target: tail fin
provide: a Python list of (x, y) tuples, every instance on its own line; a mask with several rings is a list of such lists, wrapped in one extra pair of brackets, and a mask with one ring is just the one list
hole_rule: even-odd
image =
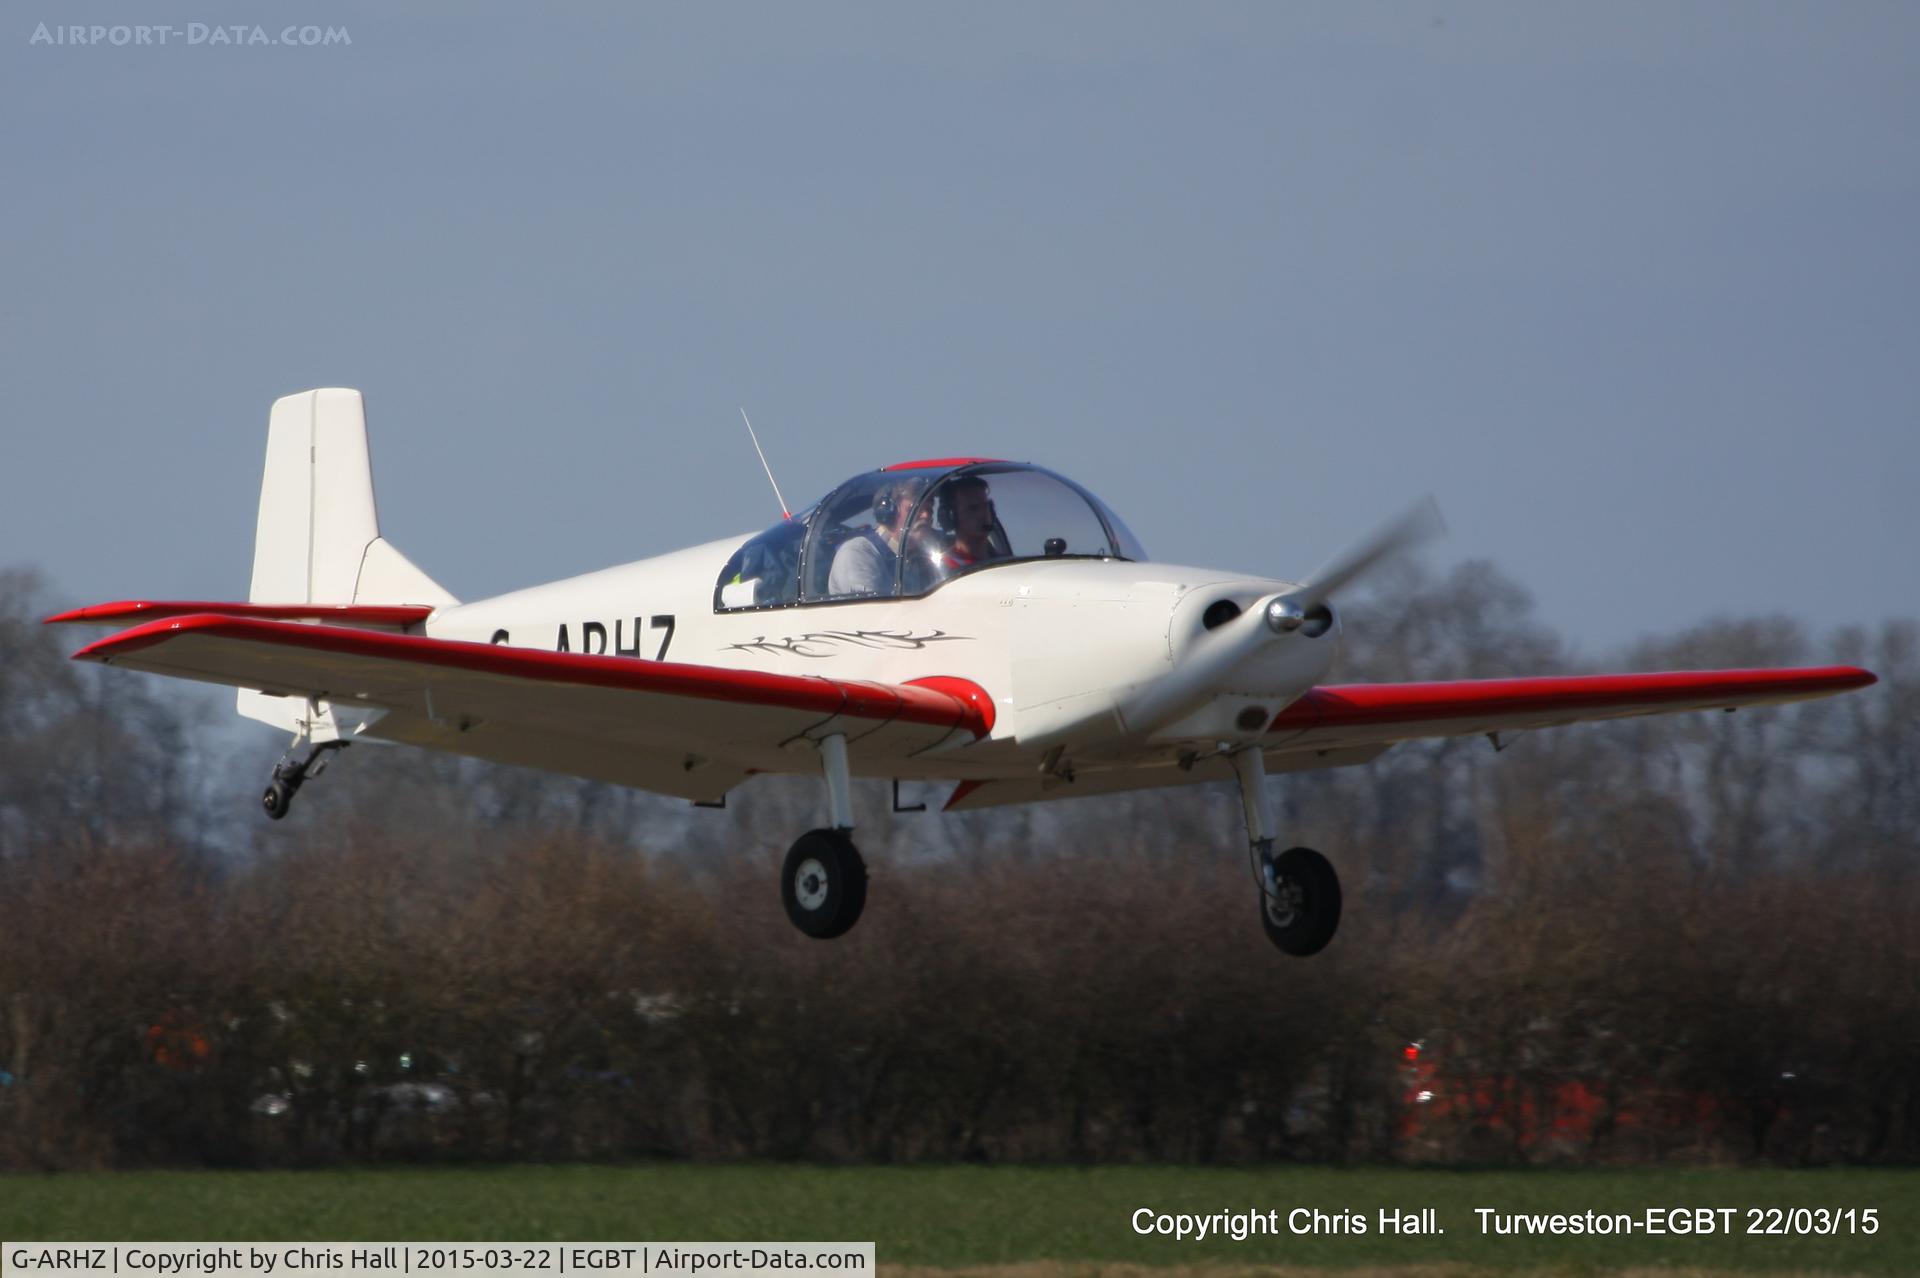
[[(442, 607), (458, 601), (379, 535), (362, 396), (356, 389), (317, 389), (278, 399), (271, 408), (265, 469), (258, 514), (250, 602), (273, 604), (409, 604)], [(238, 701), (241, 714), (295, 730), (309, 717), (307, 707), (287, 699), (243, 690)]]
[(259, 506), (250, 603), (273, 603), (450, 605), (458, 601), (379, 536), (362, 397), (355, 389), (319, 389), (285, 397), (272, 405), (265, 471)]

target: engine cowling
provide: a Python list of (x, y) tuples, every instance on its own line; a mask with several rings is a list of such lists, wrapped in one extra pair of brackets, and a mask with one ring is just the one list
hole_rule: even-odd
[(1335, 651), (1337, 627), (1329, 613), (1324, 625), (1271, 629), (1262, 611), (1266, 600), (1289, 589), (1288, 583), (1155, 565), (1155, 579), (1141, 579), (1139, 565), (1088, 565), (1102, 570), (1028, 583), (1012, 600), (1012, 693), (1015, 737), (1024, 747), (1046, 750), (1064, 746), (1083, 759), (1110, 752), (1136, 752), (1144, 743), (1257, 739), (1273, 716), (1325, 673)]

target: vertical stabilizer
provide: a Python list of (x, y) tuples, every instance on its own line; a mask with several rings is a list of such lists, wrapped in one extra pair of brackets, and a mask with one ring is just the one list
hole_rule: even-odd
[[(380, 536), (372, 480), (363, 398), (358, 390), (327, 387), (277, 399), (270, 412), (266, 463), (259, 504), (252, 578), (248, 599), (253, 603), (412, 604), (439, 607), (457, 603), (453, 597)], [(242, 690), (238, 705), (242, 714), (297, 731), (310, 714), (306, 704)]]
[(270, 414), (265, 472), (260, 496), (250, 601), (264, 603), (353, 603), (361, 560), (378, 534), (362, 396), (352, 389), (318, 389), (275, 401)]

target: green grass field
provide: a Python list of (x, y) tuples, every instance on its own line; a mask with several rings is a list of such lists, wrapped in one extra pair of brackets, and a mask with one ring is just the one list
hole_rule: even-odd
[[(0, 1240), (698, 1240), (874, 1239), (882, 1266), (976, 1267), (1063, 1261), (1022, 1272), (1089, 1272), (1101, 1266), (1204, 1267), (1217, 1272), (1243, 1272), (1275, 1266), (1399, 1271), (1403, 1266), (1443, 1266), (1428, 1273), (1497, 1269), (1579, 1274), (1668, 1266), (1727, 1272), (1920, 1275), (1920, 1172), (1852, 1171), (1451, 1172), (1390, 1170), (1115, 1168), (852, 1168), (654, 1165), (287, 1173), (169, 1172), (0, 1177)], [(1622, 1212), (1722, 1206), (1742, 1209), (1732, 1236), (1483, 1237), (1472, 1209), (1487, 1206), (1506, 1212)], [(1142, 1206), (1166, 1213), (1259, 1210), (1305, 1208), (1364, 1214), (1367, 1234), (1185, 1241), (1135, 1234), (1130, 1218)], [(1744, 1208), (1877, 1209), (1878, 1233), (1814, 1237), (1748, 1235)], [(1444, 1235), (1420, 1238), (1381, 1234), (1372, 1227), (1381, 1207), (1436, 1210)]]

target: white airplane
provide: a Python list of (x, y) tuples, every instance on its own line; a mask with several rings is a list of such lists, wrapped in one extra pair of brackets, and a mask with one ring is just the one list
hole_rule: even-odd
[(1238, 782), (1263, 929), (1281, 951), (1307, 956), (1332, 940), (1342, 905), (1337, 875), (1320, 853), (1300, 846), (1276, 854), (1268, 774), (1363, 764), (1406, 739), (1508, 733), (1586, 720), (1797, 701), (1870, 685), (1875, 676), (1851, 666), (1322, 686), (1342, 630), (1332, 599), (1377, 563), (1436, 531), (1437, 513), (1418, 508), (1299, 583), (1158, 563), (1104, 503), (1068, 479), (1031, 464), (968, 457), (905, 462), (860, 474), (768, 529), (493, 598), (461, 604), (378, 534), (361, 394), (321, 388), (273, 404), (248, 602), (119, 602), (62, 613), (49, 622), (137, 623), (76, 653), (76, 658), (239, 688), (239, 712), (294, 733), (262, 799), (269, 817), (284, 817), (294, 793), (351, 740), (403, 742), (716, 803), (754, 773), (808, 773), (823, 777), (828, 821), (791, 845), (780, 878), (787, 915), (809, 937), (836, 938), (856, 923), (868, 894), (866, 868), (852, 840), (854, 776), (895, 780), (936, 780), (957, 781), (945, 808), (955, 810), (1229, 779)]

